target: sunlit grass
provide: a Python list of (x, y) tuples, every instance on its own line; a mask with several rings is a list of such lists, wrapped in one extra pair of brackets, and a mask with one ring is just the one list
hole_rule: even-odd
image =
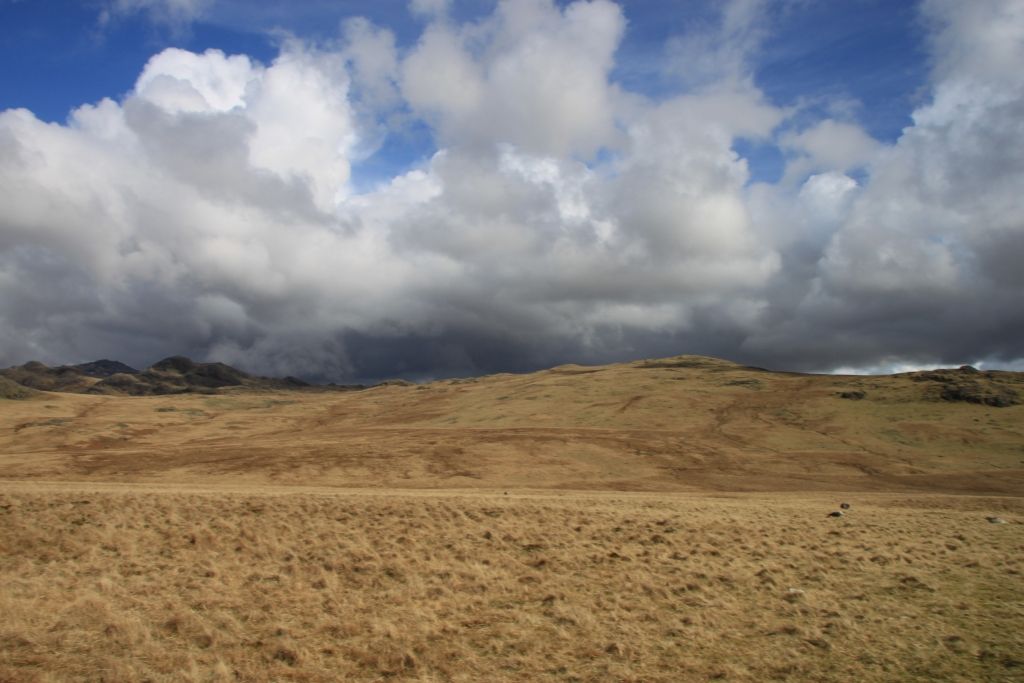
[[(0, 495), (0, 611), (0, 680), (306, 681), (365, 680), (481, 681), (892, 680), (1010, 680), (1024, 669), (1024, 524), (1019, 500), (869, 496), (838, 520), (825, 518), (835, 499), (795, 496), (721, 498), (606, 494), (513, 495), (384, 493), (377, 494), (125, 492), (9, 485)], [(984, 520), (993, 510), (1011, 523), (993, 526)]]

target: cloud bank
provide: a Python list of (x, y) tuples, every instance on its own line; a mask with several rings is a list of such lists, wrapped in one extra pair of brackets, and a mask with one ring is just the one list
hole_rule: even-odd
[[(673, 39), (664, 51), (679, 91), (655, 98), (626, 90), (611, 77), (628, 23), (622, 8), (605, 0), (556, 5), (550, 0), (517, 0), (470, 24), (452, 21), (445, 2), (414, 2), (424, 30), (415, 45), (400, 50), (390, 30), (360, 19), (347, 21), (330, 47), (288, 38), (269, 65), (242, 55), (169, 49), (152, 56), (127, 96), (77, 107), (65, 125), (43, 123), (27, 110), (0, 111), (0, 364), (113, 357), (142, 366), (172, 352), (232, 363), (252, 371), (345, 381), (454, 375), (681, 353), (708, 353), (762, 365), (803, 370), (945, 362), (1011, 363), (1024, 357), (1024, 71), (1024, 6), (1011, 0), (929, 0), (920, 7), (933, 39), (930, 96), (894, 145), (874, 140), (852, 120), (823, 119), (796, 127), (794, 109), (769, 102), (754, 82), (751, 64), (766, 28), (760, 2), (731, 2), (708, 32)], [(428, 126), (435, 148), (428, 157), (368, 190), (356, 190), (355, 176), (386, 140), (419, 125)], [(743, 139), (778, 146), (789, 162), (779, 183), (754, 183), (736, 144)], [(117, 2), (117, 6), (195, 13), (202, 2)]]

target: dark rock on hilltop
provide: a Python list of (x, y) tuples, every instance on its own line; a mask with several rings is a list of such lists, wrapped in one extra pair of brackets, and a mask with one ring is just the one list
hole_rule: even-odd
[(910, 373), (910, 377), (913, 381), (934, 383), (928, 390), (934, 399), (952, 402), (964, 402), (995, 407), (1007, 407), (1017, 405), (1022, 401), (1017, 386), (1022, 385), (1019, 373), (996, 371), (980, 371), (970, 366), (962, 366), (957, 369), (942, 369)]
[(1008, 388), (999, 388), (995, 390), (975, 383), (968, 384), (963, 383), (946, 385), (942, 390), (941, 396), (944, 401), (960, 401), (997, 407), (1007, 407), (1020, 404), (1020, 398), (1017, 392)]
[(69, 366), (86, 376), (101, 378), (106, 378), (116, 374), (138, 374), (139, 371), (121, 362), (104, 359), (71, 366)]
[(197, 363), (185, 357), (175, 356), (160, 361), (141, 374), (156, 381), (168, 381), (174, 384), (181, 384), (211, 388), (216, 388), (230, 386), (240, 386), (253, 379), (250, 375), (225, 364), (217, 362), (211, 363)]
[(184, 374), (194, 370), (197, 366), (195, 362), (188, 358), (183, 356), (172, 356), (157, 362), (148, 368), (150, 371), (165, 372), (174, 372)]

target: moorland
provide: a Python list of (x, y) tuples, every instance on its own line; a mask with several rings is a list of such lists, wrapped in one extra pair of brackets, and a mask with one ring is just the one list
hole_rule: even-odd
[(873, 377), (776, 373), (707, 357), (683, 356), (605, 366), (563, 366), (536, 373), (358, 387), (320, 387), (250, 376), (225, 366), (169, 358), (140, 373), (120, 364), (67, 369), (30, 364), (0, 372), (0, 629), (0, 681), (336, 680), (512, 681), (861, 680), (1023, 680), (1024, 671), (1024, 375), (962, 368)]

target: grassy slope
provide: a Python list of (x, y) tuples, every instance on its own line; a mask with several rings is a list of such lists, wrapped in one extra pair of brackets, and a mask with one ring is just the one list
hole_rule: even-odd
[[(905, 377), (839, 377), (768, 373), (713, 359), (684, 357), (665, 361), (594, 367), (566, 366), (538, 373), (438, 382), (423, 386), (385, 386), (362, 392), (279, 392), (136, 398), (49, 394), (45, 400), (5, 405), (0, 414), (0, 477), (139, 481), (208, 482), (409, 488), (538, 488), (648, 490), (943, 490), (953, 492), (1020, 494), (1024, 489), (1024, 406), (1001, 408), (934, 400), (934, 386)], [(839, 391), (865, 391), (864, 400), (841, 399)]]

